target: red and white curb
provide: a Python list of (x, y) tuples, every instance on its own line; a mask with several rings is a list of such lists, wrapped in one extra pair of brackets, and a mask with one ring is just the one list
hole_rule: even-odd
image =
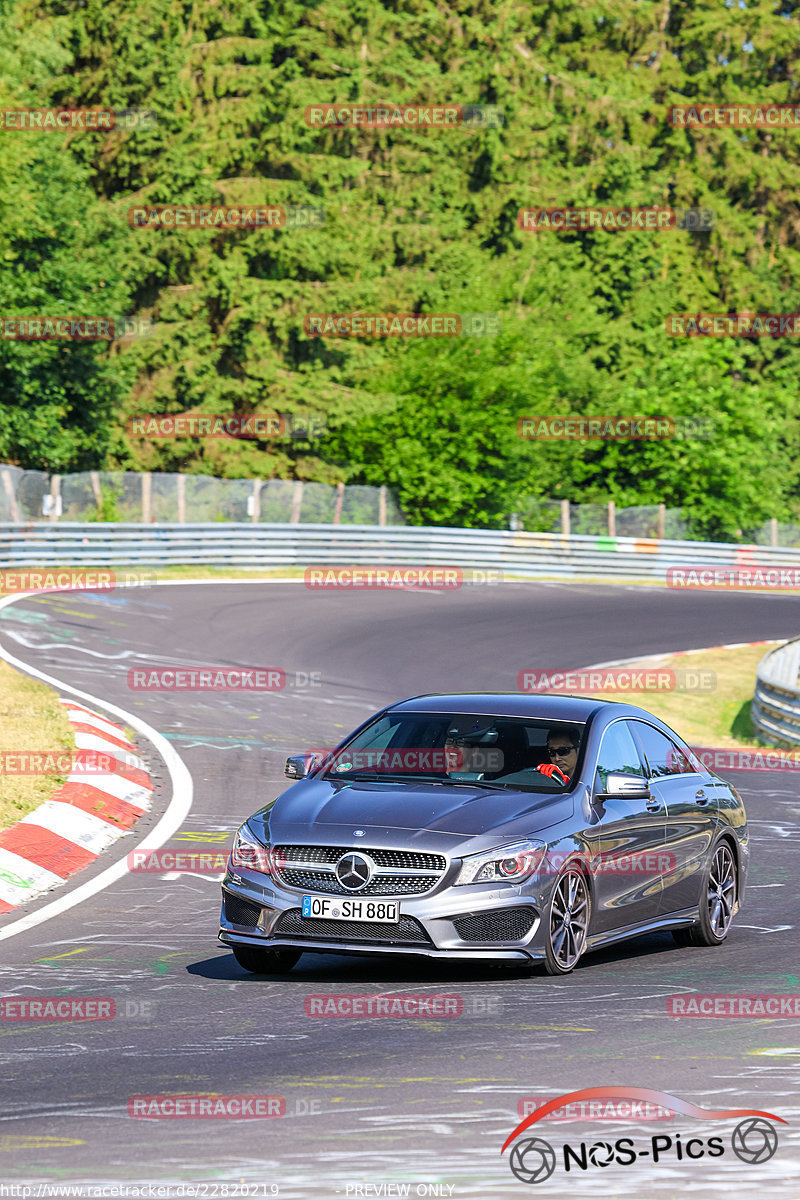
[[(53, 795), (11, 828), (0, 832), (0, 915), (54, 888), (95, 861), (100, 854), (130, 830), (150, 806), (153, 790), (145, 765), (121, 727), (73, 700), (60, 700), (73, 726), (77, 753), (75, 766), (66, 783)], [(85, 769), (85, 759), (93, 759), (101, 753), (114, 759), (110, 771), (91, 773)]]

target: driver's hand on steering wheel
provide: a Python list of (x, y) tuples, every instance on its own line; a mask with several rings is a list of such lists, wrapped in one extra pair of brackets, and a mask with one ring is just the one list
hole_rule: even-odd
[(541, 773), (555, 779), (557, 781), (565, 784), (569, 782), (569, 778), (556, 764), (540, 764), (536, 769)]

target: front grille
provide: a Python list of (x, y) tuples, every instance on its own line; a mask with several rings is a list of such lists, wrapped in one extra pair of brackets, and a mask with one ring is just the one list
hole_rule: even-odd
[(386, 849), (375, 849), (365, 846), (325, 846), (279, 845), (274, 848), (275, 854), (284, 858), (289, 863), (293, 862), (335, 864), (344, 854), (361, 850), (372, 858), (379, 867), (396, 867), (410, 870), (429, 869), (444, 871), (446, 864), (445, 858), (439, 854)]
[(336, 894), (379, 895), (403, 895), (420, 894), (429, 891), (436, 881), (432, 876), (403, 875), (402, 877), (376, 874), (368, 886), (357, 893), (350, 893), (340, 885), (333, 874), (313, 871), (283, 869), (281, 878), (289, 887)]
[(530, 907), (516, 907), (475, 914), (470, 914), (452, 919), (457, 933), (462, 940), (474, 942), (483, 941), (519, 941), (529, 933), (536, 916), (535, 910)]
[(226, 921), (251, 929), (256, 927), (262, 911), (261, 907), (237, 896), (225, 892), (224, 904)]
[[(293, 845), (278, 845), (273, 850), (277, 878), (287, 886), (295, 889), (343, 895), (373, 896), (378, 895), (418, 895), (429, 891), (437, 885), (446, 869), (447, 863), (444, 856), (432, 853), (364, 847), (348, 847)], [(354, 893), (340, 885), (332, 870), (341, 857), (354, 849), (361, 850), (373, 860), (379, 869), (366, 887)]]
[(275, 936), (316, 940), (325, 939), (350, 942), (379, 943), (385, 945), (401, 944), (433, 945), (422, 924), (413, 917), (400, 915), (399, 923), (390, 925), (353, 921), (304, 918), (301, 909), (295, 908), (284, 913), (273, 930)]

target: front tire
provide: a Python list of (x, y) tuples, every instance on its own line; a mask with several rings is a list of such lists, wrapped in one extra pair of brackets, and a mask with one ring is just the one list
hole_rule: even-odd
[(591, 906), (589, 890), (586, 878), (579, 868), (573, 866), (568, 868), (557, 878), (545, 918), (546, 935), (544, 970), (549, 975), (563, 975), (571, 972), (577, 964), (584, 950), (588, 934)]
[(233, 945), (232, 949), (238, 964), (247, 971), (254, 974), (281, 974), (289, 971), (298, 962), (302, 952), (288, 948), (263, 949), (256, 947), (241, 945)]
[(679, 946), (716, 946), (721, 944), (727, 936), (732, 922), (736, 902), (738, 881), (736, 863), (733, 851), (728, 841), (721, 841), (717, 847), (706, 869), (701, 895), (698, 921), (690, 927), (673, 930), (673, 938)]

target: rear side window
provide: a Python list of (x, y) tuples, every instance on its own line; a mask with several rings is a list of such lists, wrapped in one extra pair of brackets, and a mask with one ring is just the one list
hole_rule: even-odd
[(644, 777), (644, 770), (638, 749), (626, 721), (619, 720), (610, 725), (603, 734), (598, 759), (596, 786), (600, 792), (605, 791), (608, 774), (614, 772), (620, 772)]
[(634, 726), (643, 746), (649, 770), (650, 777), (661, 777), (695, 772), (696, 768), (683, 750), (674, 742), (664, 734), (650, 725), (637, 721)]

